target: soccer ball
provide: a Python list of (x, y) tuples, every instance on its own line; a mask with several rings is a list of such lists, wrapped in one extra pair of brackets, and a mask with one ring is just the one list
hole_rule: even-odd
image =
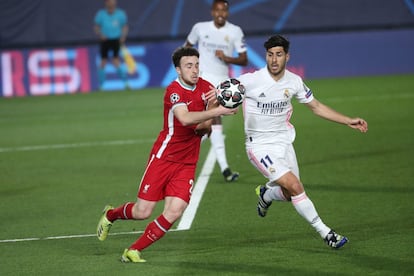
[(238, 80), (234, 78), (229, 78), (220, 83), (217, 87), (218, 91), (217, 98), (218, 102), (223, 106), (229, 108), (234, 108), (238, 106), (243, 102), (245, 95), (245, 88), (242, 83)]

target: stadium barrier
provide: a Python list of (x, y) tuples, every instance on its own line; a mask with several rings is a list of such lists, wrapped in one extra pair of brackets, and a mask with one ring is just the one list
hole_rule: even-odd
[[(291, 43), (291, 58), (288, 64), (288, 68), (305, 78), (322, 78), (395, 74), (414, 74), (414, 56), (411, 51), (414, 47), (414, 29), (369, 32), (302, 34), (287, 35)], [(80, 47), (10, 50), (0, 51), (0, 83), (0, 97), (15, 97), (57, 94), (86, 93), (99, 90), (97, 71), (99, 56), (97, 45)], [(149, 87), (163, 87), (176, 78), (175, 70), (171, 64), (171, 54), (173, 50), (183, 44), (183, 41), (166, 41), (135, 44), (128, 44), (128, 52), (134, 59), (136, 63), (136, 69), (128, 73), (127, 85), (134, 90)], [(263, 36), (247, 38), (249, 62), (247, 67), (231, 66), (231, 75), (235, 77), (246, 71), (251, 71), (265, 66), (263, 42), (267, 39)], [(105, 69), (107, 80), (101, 90), (108, 91), (124, 90), (127, 86), (117, 75), (114, 67), (109, 63)], [(128, 69), (123, 61), (124, 70)], [(131, 59), (126, 61), (131, 64)]]

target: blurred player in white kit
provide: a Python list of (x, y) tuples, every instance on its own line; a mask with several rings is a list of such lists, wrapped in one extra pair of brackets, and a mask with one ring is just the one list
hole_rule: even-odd
[[(214, 0), (211, 9), (212, 21), (200, 22), (195, 24), (192, 29), (187, 38), (186, 47), (190, 47), (197, 44), (200, 55), (200, 76), (215, 86), (216, 86), (229, 77), (229, 65), (232, 64), (244, 66), (248, 64), (247, 49), (244, 40), (244, 35), (240, 27), (227, 21), (229, 14), (229, 3), (225, 0)], [(210, 137), (212, 146), (215, 151), (218, 163), (225, 180), (228, 182), (236, 181), (240, 174), (231, 170), (227, 162), (223, 132), (221, 118), (218, 117), (213, 120), (212, 131)], [(232, 56), (235, 50), (239, 54), (235, 57)]]

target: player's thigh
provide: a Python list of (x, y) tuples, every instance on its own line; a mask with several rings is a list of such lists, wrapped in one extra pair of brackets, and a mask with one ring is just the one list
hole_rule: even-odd
[(165, 196), (177, 197), (183, 200), (188, 203), (190, 200), (192, 192), (194, 181), (196, 165), (194, 164), (188, 165), (190, 164), (183, 164), (173, 163), (175, 167), (175, 173), (171, 178), (165, 190)]
[(168, 184), (172, 174), (172, 168), (168, 164), (172, 162), (166, 162), (162, 160), (156, 158), (155, 155), (152, 155), (148, 162), (146, 169), (142, 178), (140, 184), (138, 192), (138, 198), (150, 201), (158, 201), (164, 199), (165, 195), (165, 188), (167, 184)]
[(299, 167), (298, 166), (296, 154), (294, 149), (293, 144), (290, 144), (287, 149), (286, 155), (286, 159), (289, 167), (294, 175), (299, 179), (300, 179)]
[(108, 54), (110, 49), (110, 42), (109, 40), (105, 40), (100, 42), (100, 53), (101, 59), (106, 59), (108, 58)]
[(113, 53), (113, 57), (116, 58), (120, 57), (119, 56), (120, 47), (120, 43), (119, 39), (113, 39), (115, 40), (111, 40), (111, 49)]
[(251, 163), (267, 178), (271, 181), (275, 181), (285, 174), (291, 170), (288, 160), (287, 155), (289, 145), (285, 144), (270, 144), (272, 145), (261, 146), (263, 145), (248, 147), (247, 150), (247, 154)]

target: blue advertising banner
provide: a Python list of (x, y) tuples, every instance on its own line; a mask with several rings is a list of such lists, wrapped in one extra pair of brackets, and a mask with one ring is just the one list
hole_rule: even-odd
[[(130, 53), (136, 62), (136, 71), (128, 74), (126, 83), (119, 77), (114, 66), (109, 62), (105, 69), (106, 80), (100, 89), (97, 74), (99, 60), (98, 46), (46, 49), (30, 49), (6, 51), (0, 52), (0, 96), (5, 97), (33, 96), (42, 95), (72, 93), (85, 93), (101, 89), (105, 91), (131, 89), (135, 90), (147, 87), (164, 87), (177, 77), (171, 61), (171, 53), (178, 47), (182, 45), (184, 41), (166, 41), (157, 43), (151, 43), (131, 44), (127, 45)], [(291, 35), (287, 37), (291, 41), (290, 58), (288, 68), (306, 79), (371, 75), (400, 74), (414, 74), (414, 56), (411, 51), (414, 47), (414, 30), (395, 30), (393, 31), (344, 33), (338, 34), (319, 34)], [(236, 77), (242, 73), (255, 70), (265, 66), (265, 55), (263, 43), (268, 37), (247, 37), (249, 64), (245, 67), (231, 66), (231, 76)], [(122, 63), (123, 70), (127, 71), (126, 64)]]

